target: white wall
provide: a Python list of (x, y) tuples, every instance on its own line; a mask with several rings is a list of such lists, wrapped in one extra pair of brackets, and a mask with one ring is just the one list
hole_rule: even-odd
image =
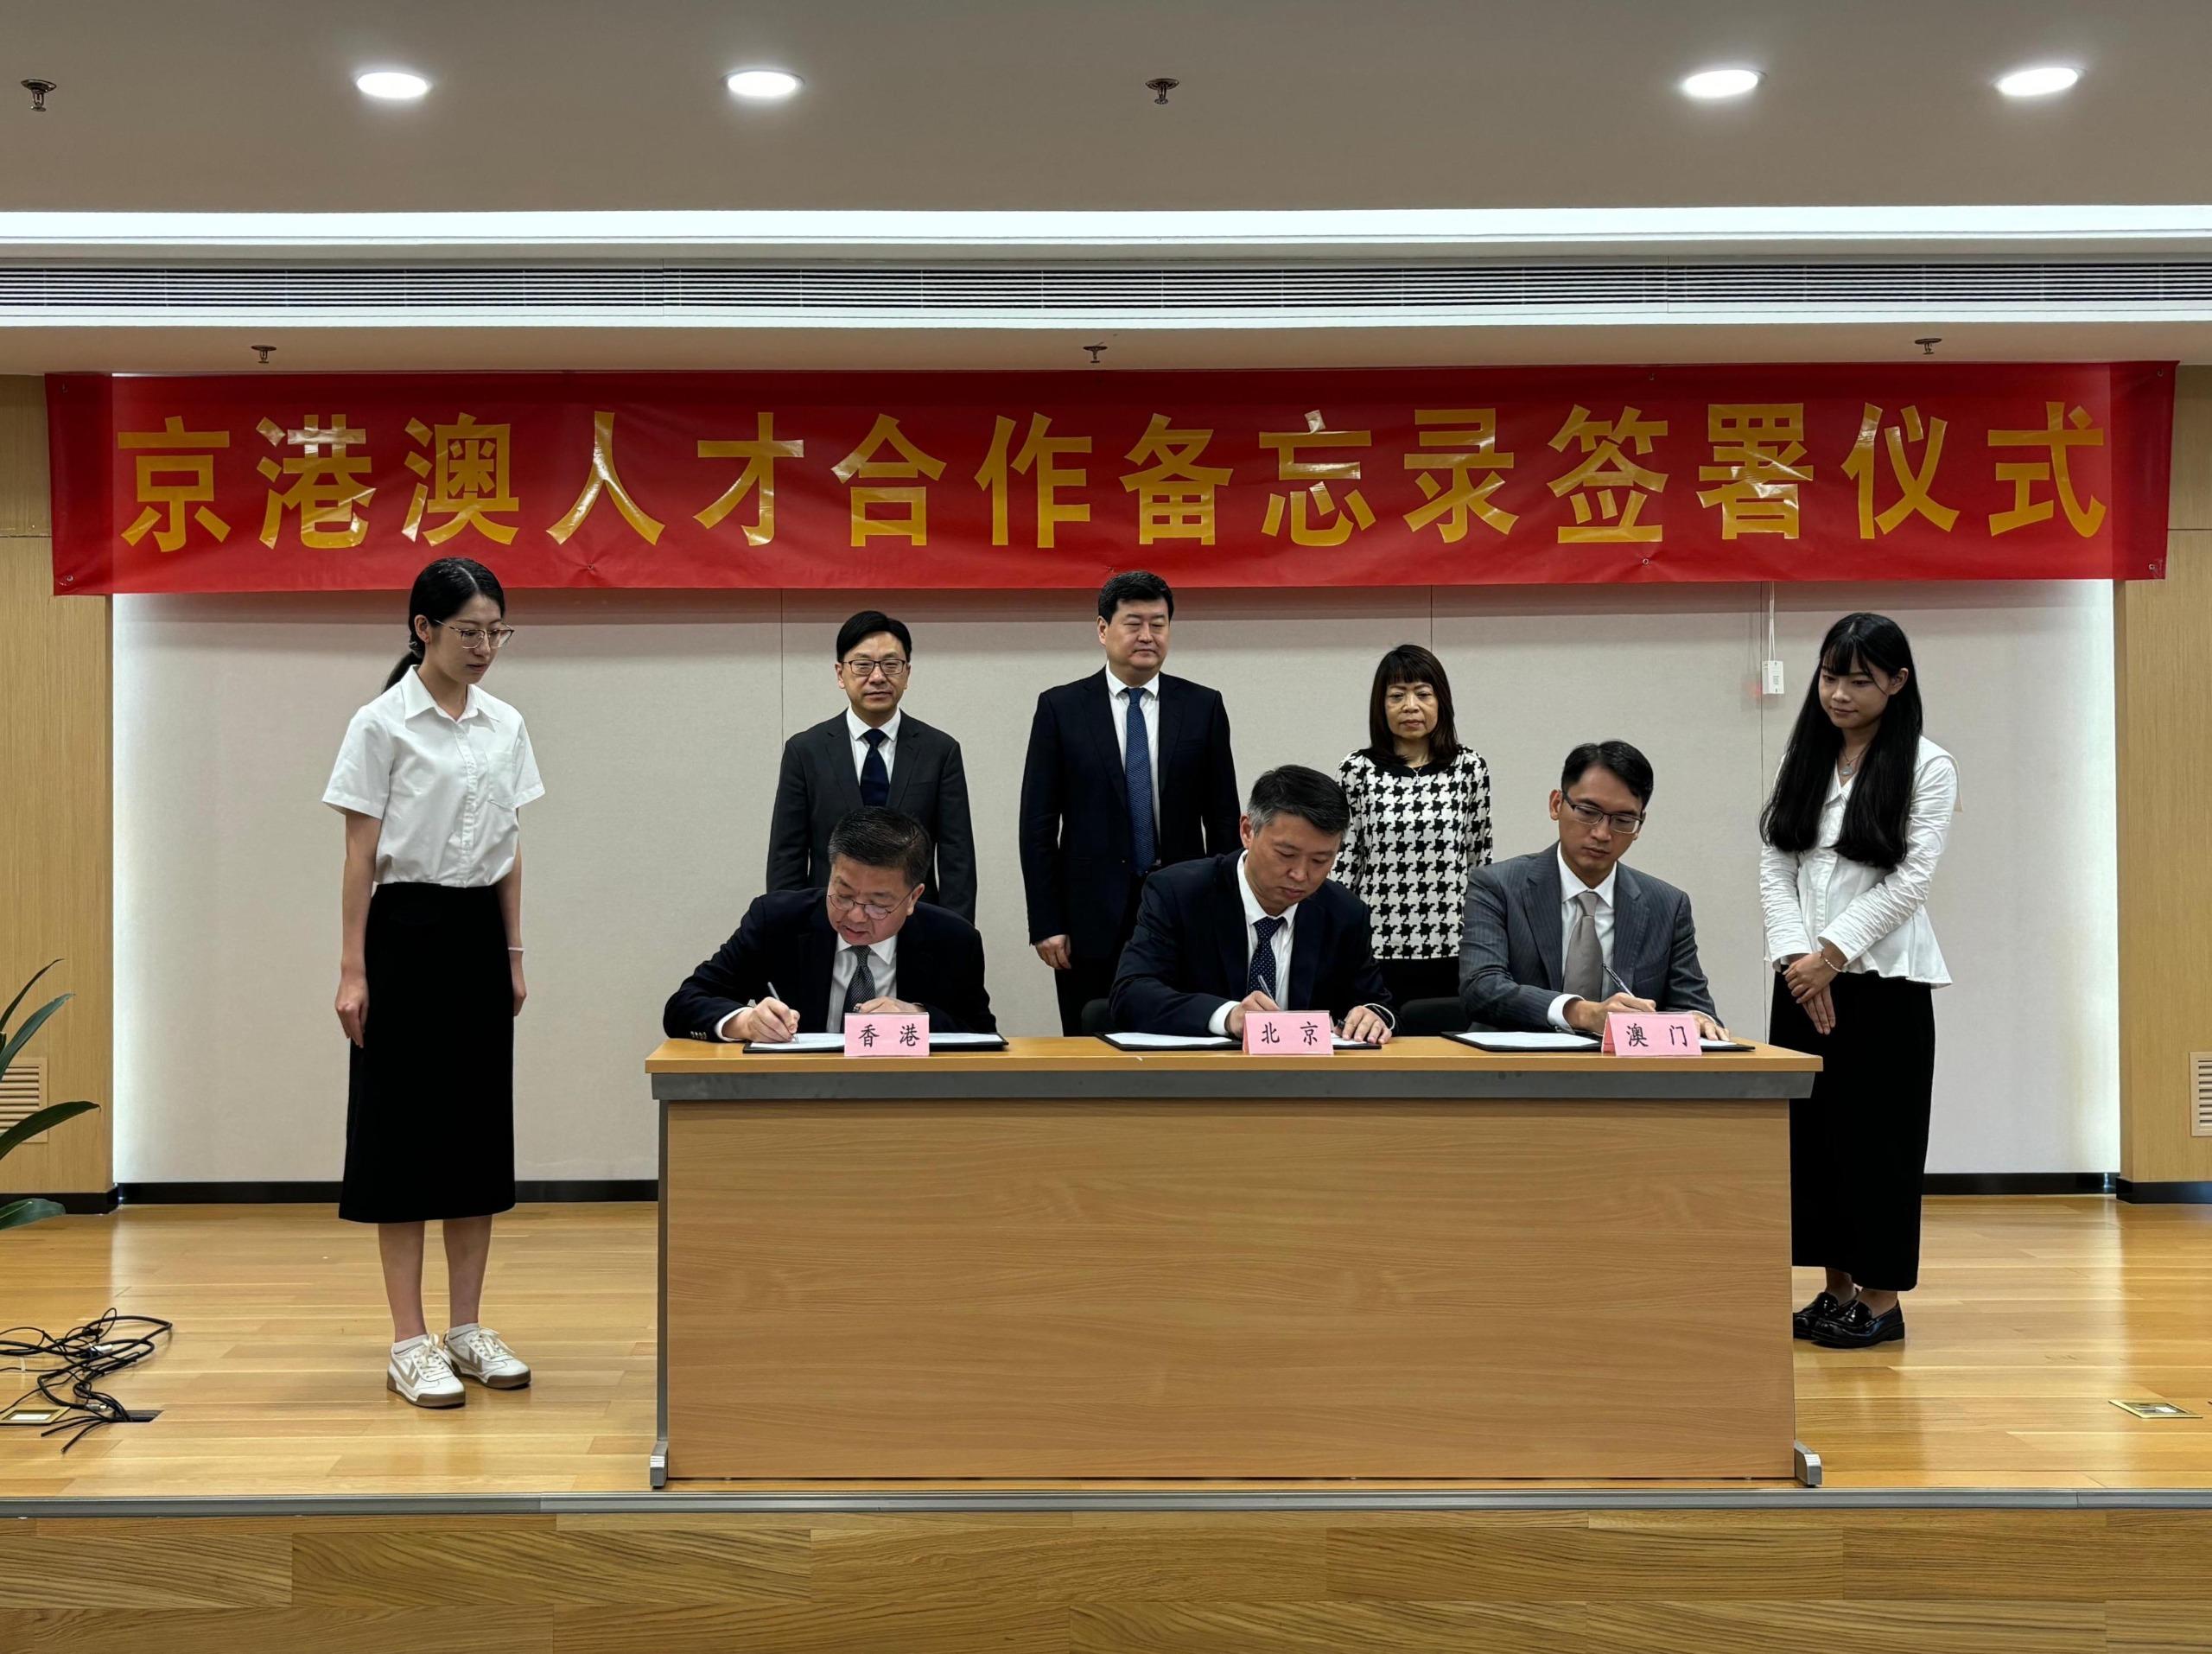
[[(1964, 805), (1933, 904), (1958, 986), (1941, 995), (1934, 1170), (1988, 1172), (2107, 1170), (2117, 1164), (2116, 957), (2110, 588), (2083, 584), (1782, 588), (1779, 620), (1791, 695), (1770, 705), (1752, 693), (1766, 620), (1754, 587), (1188, 593), (1181, 602), (1172, 668), (1225, 691), (1243, 781), (1278, 761), (1332, 767), (1363, 735), (1366, 687), (1377, 654), (1402, 639), (1430, 642), (1452, 671), (1463, 734), (1493, 761), (1500, 855), (1548, 843), (1543, 801), (1573, 741), (1618, 734), (1646, 748), (1660, 775), (1652, 825), (1634, 859), (1694, 894), (1704, 957), (1725, 1015), (1751, 1031), (1764, 1021), (1753, 821), (1822, 626), (1847, 608), (1895, 614), (1919, 652), (1933, 736), (1960, 756)], [(130, 597), (116, 600), (117, 1165), (120, 1181), (334, 1180), (341, 1162), (346, 1053), (334, 1018), (340, 826), (318, 799), (347, 716), (375, 692), (405, 639), (397, 597)], [(786, 735), (838, 709), (829, 663), (845, 594), (519, 594), (510, 614), (522, 634), (490, 684), (528, 716), (550, 792), (524, 812), (531, 1000), (518, 1037), (518, 1161), (525, 1179), (650, 1176), (655, 1136), (640, 1066), (669, 989), (727, 933), (760, 882), (777, 751)], [(1001, 1022), (1014, 1032), (1055, 1031), (1050, 981), (1025, 944), (1014, 807), (1034, 694), (1099, 663), (1082, 595), (928, 593), (884, 598), (918, 633), (911, 709), (963, 740), (976, 811), (983, 928)]]

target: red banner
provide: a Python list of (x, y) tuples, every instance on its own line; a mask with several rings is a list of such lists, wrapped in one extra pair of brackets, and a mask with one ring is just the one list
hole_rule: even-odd
[(57, 592), (404, 588), (429, 557), (462, 554), (489, 563), (510, 587), (1090, 588), (1111, 569), (1142, 566), (1194, 587), (2158, 577), (2164, 569), (2173, 379), (2170, 365), (1908, 364), (1185, 372), (380, 375), (49, 379)]

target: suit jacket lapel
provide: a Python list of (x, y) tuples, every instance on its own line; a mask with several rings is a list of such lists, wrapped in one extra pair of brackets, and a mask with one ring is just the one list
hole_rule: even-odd
[(1120, 683), (1106, 672), (1104, 688), (1096, 678), (1084, 681), (1084, 700), (1089, 709), (1082, 722), (1098, 747), (1099, 763), (1109, 775), (1120, 802), (1121, 833), (1125, 841), (1128, 836), (1128, 803), (1125, 767), (1117, 738), (1116, 722), (1118, 703), (1114, 697)]
[(1323, 960), (1332, 953), (1336, 939), (1330, 932), (1319, 907), (1323, 894), (1319, 892), (1293, 910), (1295, 915), (1291, 934), (1292, 951), (1287, 992), (1280, 1001), (1284, 1008), (1300, 1010), (1325, 1008), (1316, 985)]
[(839, 939), (830, 924), (823, 907), (817, 900), (804, 936), (802, 964), (804, 983), (800, 1008), (805, 1032), (822, 1031), (828, 1023), (830, 984)]
[(1633, 975), (1640, 960), (1649, 914), (1640, 882), (1626, 866), (1617, 866), (1613, 947), (1613, 968), (1622, 984), (1640, 994)]
[(899, 751), (892, 770), (890, 780), (889, 807), (905, 811), (905, 801), (911, 780), (919, 766), (922, 752), (930, 733), (928, 727), (910, 717), (902, 717), (898, 745)]
[(1211, 886), (1216, 913), (1213, 931), (1225, 979), (1232, 987), (1228, 997), (1243, 999), (1249, 970), (1249, 952), (1237, 858), (1227, 856), (1217, 862), (1218, 873)]
[(1546, 985), (1555, 992), (1561, 990), (1564, 980), (1560, 914), (1564, 897), (1557, 851), (1548, 856), (1540, 856), (1524, 887), (1524, 897), (1534, 940), (1546, 972)]
[[(1163, 674), (1155, 678), (1152, 685), (1158, 697), (1158, 716), (1157, 790), (1165, 792), (1170, 773), (1169, 759), (1181, 734), (1185, 711), (1185, 697), (1170, 690), (1171, 680)], [(1155, 799), (1156, 805), (1164, 800)]]
[(841, 714), (825, 727), (824, 754), (830, 769), (830, 786), (837, 805), (835, 819), (862, 806), (855, 754), (855, 749), (845, 716)]

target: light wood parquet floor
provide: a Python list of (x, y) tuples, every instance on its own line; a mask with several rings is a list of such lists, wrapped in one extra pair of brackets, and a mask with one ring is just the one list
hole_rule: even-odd
[[(408, 1408), (382, 1387), (387, 1338), (372, 1237), (319, 1206), (128, 1207), (108, 1218), (70, 1218), (0, 1237), (0, 1319), (61, 1330), (111, 1307), (177, 1322), (171, 1345), (111, 1386), (130, 1406), (163, 1409), (156, 1422), (100, 1431), (67, 1454), (30, 1429), (0, 1429), (0, 1496), (642, 1492), (653, 1420), (654, 1209), (643, 1204), (525, 1207), (499, 1223), (486, 1315), (537, 1368), (530, 1390), (491, 1395), (472, 1386), (467, 1408), (439, 1415)], [(2099, 1199), (2026, 1198), (1929, 1201), (1923, 1288), (1908, 1301), (1909, 1339), (1871, 1353), (1797, 1350), (1799, 1435), (1823, 1455), (1832, 1488), (2212, 1488), (2212, 1210), (2129, 1206)], [(2140, 1422), (2109, 1404), (2114, 1397), (2173, 1400), (2202, 1416), (2184, 1422)], [(11, 1396), (28, 1378), (0, 1380)]]

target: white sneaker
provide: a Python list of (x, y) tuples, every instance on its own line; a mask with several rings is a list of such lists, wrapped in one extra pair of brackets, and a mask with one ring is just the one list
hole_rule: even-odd
[(416, 1406), (432, 1409), (460, 1407), (465, 1403), (465, 1392), (445, 1354), (435, 1339), (426, 1333), (392, 1345), (387, 1368), (387, 1388)]
[(509, 1349), (496, 1333), (476, 1323), (448, 1331), (442, 1341), (453, 1371), (493, 1389), (510, 1390), (529, 1386), (531, 1377), (531, 1369)]

